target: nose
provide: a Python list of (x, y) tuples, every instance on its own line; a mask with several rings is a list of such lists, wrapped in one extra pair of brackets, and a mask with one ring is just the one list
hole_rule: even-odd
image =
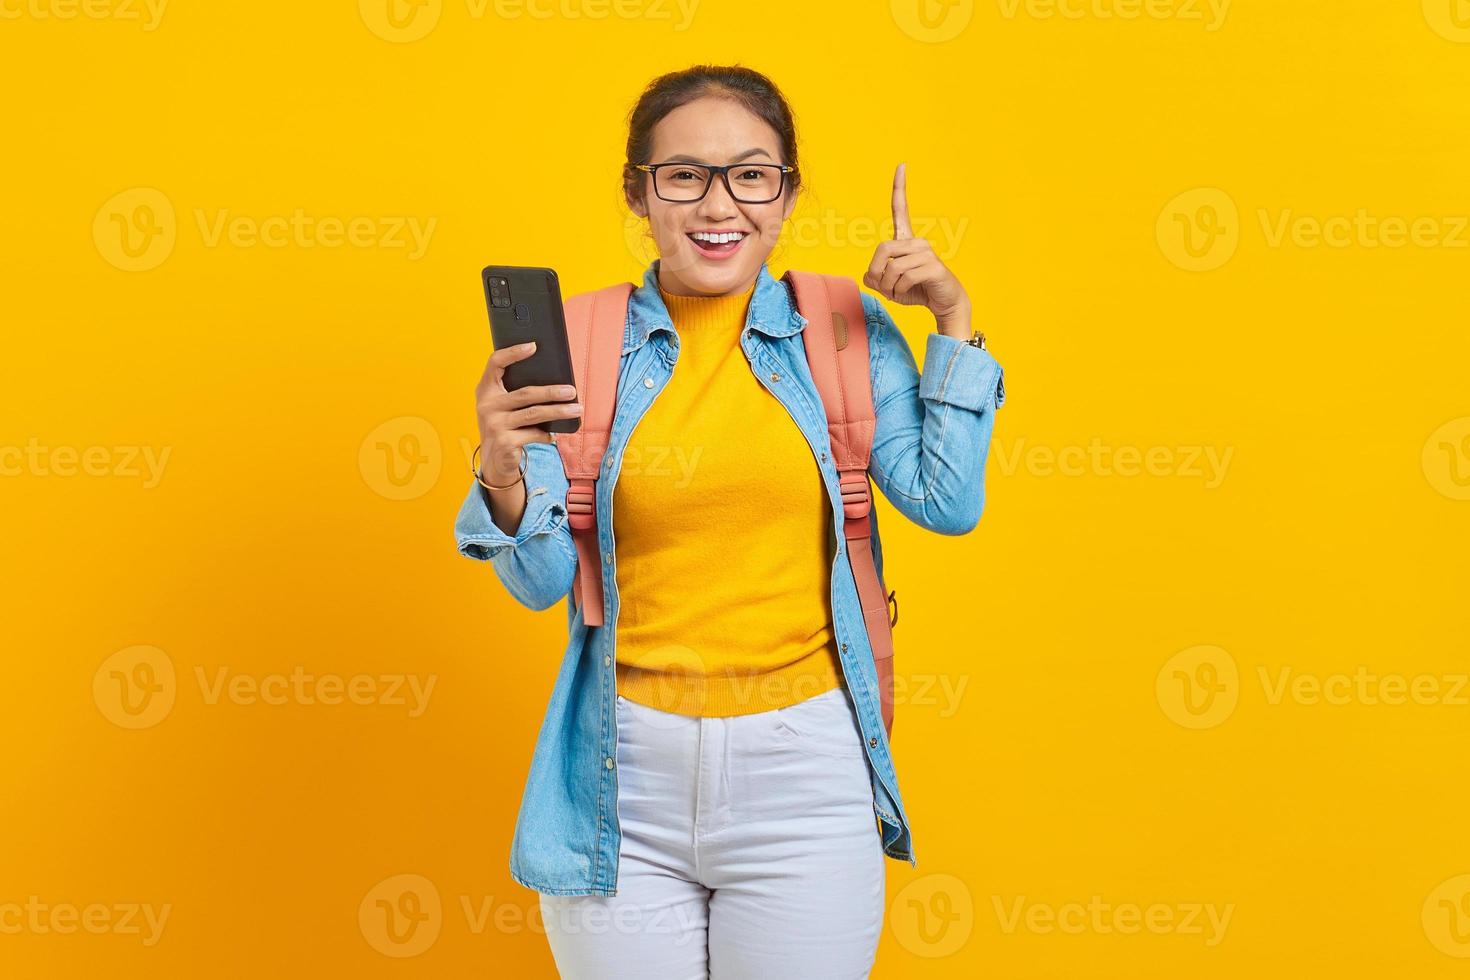
[(712, 184), (705, 196), (700, 202), (696, 212), (700, 217), (715, 221), (737, 216), (739, 212), (737, 205), (726, 186), (724, 179), (719, 174), (711, 174)]

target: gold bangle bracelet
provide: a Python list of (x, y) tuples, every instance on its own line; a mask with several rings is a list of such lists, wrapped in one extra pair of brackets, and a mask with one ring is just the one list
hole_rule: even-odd
[(527, 463), (527, 454), (524, 446), (520, 446), (520, 470), (517, 480), (505, 486), (494, 486), (485, 482), (479, 466), (479, 458), (481, 447), (477, 445), (472, 456), (471, 465), (472, 473), (479, 484), (483, 487), (490, 490), (507, 490), (513, 488), (524, 479)]

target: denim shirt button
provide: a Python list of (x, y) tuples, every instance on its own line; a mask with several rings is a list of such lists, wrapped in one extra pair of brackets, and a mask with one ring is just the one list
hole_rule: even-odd
[(771, 372), (770, 377), (771, 381), (776, 382), (780, 381), (780, 375), (776, 372)]
[(877, 737), (870, 737), (869, 742), (869, 747), (876, 747), (878, 743)]
[(645, 377), (643, 384), (644, 383), (645, 388), (652, 388), (654, 385), (652, 378)]
[(611, 757), (605, 758), (605, 765), (607, 769), (612, 769), (614, 766), (614, 761)]
[(604, 655), (603, 660), (603, 666), (610, 666), (612, 661), (610, 655)]

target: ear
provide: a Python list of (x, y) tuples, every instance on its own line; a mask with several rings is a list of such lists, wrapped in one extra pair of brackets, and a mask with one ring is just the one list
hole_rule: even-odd
[(623, 188), (625, 201), (630, 209), (636, 216), (647, 219), (649, 215), (647, 204), (648, 181), (645, 173), (625, 167)]
[(783, 207), (783, 222), (790, 219), (796, 205), (797, 192), (793, 190), (788, 190), (785, 196), (785, 201)]
[(629, 208), (638, 218), (648, 218), (648, 213), (645, 201), (642, 197), (634, 198), (625, 194), (625, 200)]

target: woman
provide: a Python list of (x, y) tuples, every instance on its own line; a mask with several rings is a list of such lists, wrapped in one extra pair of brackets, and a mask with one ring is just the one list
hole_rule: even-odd
[[(842, 505), (823, 409), (806, 365), (799, 316), (790, 293), (765, 267), (801, 185), (792, 112), (770, 79), (746, 68), (701, 66), (657, 78), (631, 112), (623, 190), (630, 208), (649, 223), (659, 254), (630, 301), (615, 420), (595, 503), (604, 562), (605, 626), (589, 627), (568, 600), (569, 642), (537, 742), (512, 846), (511, 875), (540, 893), (549, 942), (563, 977), (863, 977), (872, 968), (884, 907), (884, 855), (915, 861), (876, 694), (874, 668), (841, 531)], [(870, 475), (891, 504), (918, 524), (949, 535), (968, 532), (979, 520), (993, 413), (1004, 399), (1000, 368), (972, 332), (967, 293), (926, 242), (910, 235), (901, 166), (892, 191), (896, 239), (880, 244), (862, 282), (895, 303), (926, 306), (936, 316), (922, 372), (881, 302), (864, 294), (876, 421)], [(505, 585), (522, 604), (541, 610), (568, 596), (577, 566), (566, 508), (567, 480), (551, 436), (536, 424), (579, 414), (574, 391), (550, 385), (504, 391), (502, 372), (532, 351), (511, 347), (492, 354), (477, 392), (483, 468), (460, 513), (455, 531), (462, 554), (491, 562)], [(872, 543), (882, 573), (875, 514)]]

